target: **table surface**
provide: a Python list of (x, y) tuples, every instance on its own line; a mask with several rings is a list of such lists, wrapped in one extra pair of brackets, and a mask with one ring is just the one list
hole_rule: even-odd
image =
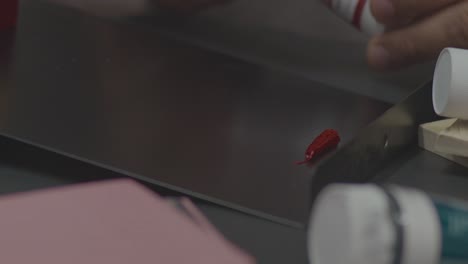
[[(120, 177), (121, 175), (98, 168), (91, 165), (39, 149), (5, 138), (0, 138), (0, 144), (3, 150), (0, 154), (0, 193), (8, 193), (69, 184), (97, 179), (94, 175), (101, 177)], [(256, 257), (260, 263), (307, 263), (305, 236), (304, 228), (281, 224), (198, 200), (197, 204), (226, 237), (246, 250)], [(448, 172), (443, 168), (451, 167), (446, 161), (431, 154), (415, 150), (412, 157), (392, 179), (399, 183), (418, 186), (422, 183), (424, 188), (430, 190), (436, 184), (444, 186), (449, 194), (453, 187), (459, 194), (463, 194), (463, 187), (466, 182), (462, 177), (464, 170), (457, 167), (453, 170), (448, 170), (449, 174), (454, 173), (458, 175), (447, 185), (439, 179)], [(41, 31), (35, 31), (34, 23), (48, 23), (47, 19), (41, 20), (57, 8), (51, 6), (44, 9), (33, 8), (32, 1), (23, 1), (23, 8), (27, 9), (22, 15), (29, 13), (29, 16), (21, 18), (19, 27), (28, 30), (17, 34), (28, 34), (28, 38), (23, 39), (37, 41), (43, 48), (47, 46), (47, 42), (42, 38)], [(51, 33), (43, 28), (42, 33), (55, 34), (63, 33), (67, 38), (67, 27), (74, 27), (77, 31), (77, 37), (82, 24), (89, 27), (95, 25), (94, 20), (88, 17), (77, 19), (72, 17), (60, 24), (49, 24), (50, 28), (55, 30)], [(363, 109), (378, 109), (360, 121), (363, 123), (367, 122), (388, 106), (378, 100), (372, 100), (354, 95), (360, 88), (353, 85), (352, 93), (336, 93), (357, 98), (372, 106)], [(95, 45), (96, 50), (104, 50), (106, 46), (98, 46), (116, 39), (111, 31), (99, 31), (98, 27), (94, 32), (97, 41), (86, 45)], [(422, 176), (413, 177), (422, 166), (438, 166), (439, 171), (431, 173), (439, 175), (426, 183)], [(36, 51), (24, 41), (16, 44), (25, 54), (34, 55), (36, 64), (53, 52), (42, 54)], [(364, 83), (362, 87), (363, 94), (368, 94), (369, 89), (379, 84), (379, 79)], [(0, 85), (3, 85), (10, 68), (0, 65)], [(64, 65), (56, 64), (54, 69), (48, 69), (44, 72), (62, 74)], [(0, 115), (0, 119), (4, 125), (9, 117), (8, 112), (3, 108)], [(23, 132), (28, 132), (31, 127), (26, 126), (20, 122), (14, 121)], [(45, 95), (38, 91), (30, 97), (30, 102), (34, 102), (34, 96), (40, 97)], [(321, 41), (319, 46), (329, 53), (334, 47), (326, 48)], [(21, 94), (16, 94), (14, 99), (25, 95), (28, 90), (23, 90)], [(27, 114), (31, 117), (35, 112), (30, 107)], [(37, 127), (40, 122), (40, 116), (35, 116), (38, 121), (33, 125)], [(303, 147), (306, 140), (303, 135), (303, 142), (296, 142)], [(3, 93), (3, 99), (7, 98), (12, 93)], [(86, 54), (75, 54), (77, 60)], [(135, 45), (133, 41), (128, 40), (126, 45)], [(108, 83), (109, 87), (121, 84), (117, 83)], [(47, 129), (43, 129), (42, 134), (47, 136)], [(0, 60), (9, 54), (0, 54)], [(30, 75), (36, 77), (35, 81), (42, 80), (36, 75)], [(107, 72), (102, 70), (102, 74), (116, 74)], [(23, 57), (23, 62), (26, 63), (28, 57)], [(34, 17), (34, 13), (36, 18), (28, 21), (27, 18)], [(249, 70), (258, 69), (252, 65)], [(9, 39), (5, 34), (1, 39)], [(70, 58), (70, 54), (65, 54), (65, 58)], [(156, 191), (164, 192), (167, 190), (157, 189)], [(31, 63), (35, 68), (40, 65)], [(125, 52), (120, 49), (114, 52)], [(41, 106), (46, 109), (52, 106)], [(81, 44), (75, 42), (74, 47)], [(72, 64), (77, 61), (67, 61)], [(57, 53), (64, 52), (57, 49)], [(392, 94), (389, 98), (396, 98)], [(60, 77), (66, 79), (66, 75)]]

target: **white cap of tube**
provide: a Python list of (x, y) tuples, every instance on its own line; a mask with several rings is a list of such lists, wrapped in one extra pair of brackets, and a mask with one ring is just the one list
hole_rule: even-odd
[[(324, 189), (317, 199), (310, 219), (308, 233), (308, 249), (310, 262), (314, 264), (362, 264), (366, 263), (379, 264), (390, 264), (394, 263), (396, 252), (395, 247), (397, 239), (396, 226), (390, 212), (390, 205), (388, 196), (381, 188), (371, 184), (362, 185), (350, 184), (334, 184)], [(398, 191), (391, 191), (401, 206), (401, 218), (404, 219), (401, 263), (414, 263), (435, 264), (439, 263), (440, 255), (440, 229), (437, 215), (435, 209), (426, 195), (418, 191), (402, 189)]]
[(440, 54), (435, 69), (433, 81), (433, 105), (436, 113), (441, 116), (468, 120), (468, 50), (453, 48), (445, 48)]
[(376, 20), (371, 11), (370, 2), (370, 1), (371, 0), (367, 1), (363, 9), (360, 20), (360, 30), (365, 33), (371, 36), (379, 35), (385, 31), (385, 27)]
[(377, 35), (384, 32), (384, 26), (377, 21), (373, 15), (371, 11), (370, 4), (370, 0), (321, 0), (323, 1), (339, 16), (365, 33), (372, 36)]

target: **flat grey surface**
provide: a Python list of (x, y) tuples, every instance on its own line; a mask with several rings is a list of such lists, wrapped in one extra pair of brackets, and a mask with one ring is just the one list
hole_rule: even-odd
[[(205, 10), (193, 15), (187, 16), (162, 15), (160, 11), (148, 8), (148, 3), (154, 3), (154, 0), (97, 0), (93, 1), (75, 0), (48, 0), (79, 8), (101, 16), (114, 17), (139, 16), (133, 21), (139, 24), (160, 29), (193, 43), (239, 57), (245, 60), (299, 74), (304, 77), (346, 90), (394, 103), (401, 100), (410, 92), (431, 78), (434, 64), (428, 63), (391, 73), (380, 73), (372, 70), (366, 65), (365, 58), (366, 46), (369, 38), (338, 18), (323, 5), (321, 0), (233, 0), (229, 4)], [(140, 16), (145, 14), (146, 18)]]
[(8, 89), (4, 90), (4, 120), (0, 124), (2, 133), (75, 157), (126, 173), (131, 176), (212, 201), (261, 215), (298, 223), (306, 222), (308, 209), (308, 183), (313, 169), (306, 166), (296, 166), (293, 162), (303, 159), (305, 149), (315, 136), (325, 129), (334, 128), (340, 132), (344, 144), (361, 129), (388, 108), (388, 104), (364, 96), (334, 88), (291, 74), (244, 62), (231, 57), (194, 47), (134, 24), (130, 25), (105, 21), (63, 8), (35, 1), (23, 1), (12, 61), (11, 81)]
[(308, 78), (322, 82), (329, 85), (394, 103), (403, 99), (407, 94), (432, 77), (433, 67), (431, 62), (392, 73), (379, 73), (368, 68), (365, 61), (366, 44), (369, 38), (354, 29), (333, 14), (322, 4), (322, 0), (235, 0), (229, 5), (209, 10), (187, 20), (186, 23), (172, 24), (175, 28), (197, 41), (244, 56), (248, 59), (286, 69), (300, 74)]
[[(4, 138), (0, 137), (0, 184), (0, 196), (12, 193), (55, 187), (82, 182), (121, 177), (121, 175), (72, 159)], [(219, 230), (231, 241), (245, 250), (256, 258), (259, 263), (307, 263), (305, 237), (304, 229), (286, 226), (215, 205), (197, 201), (197, 204)], [(164, 189), (154, 189), (161, 194), (175, 195), (168, 192)]]
[(387, 168), (381, 174), (385, 174), (389, 182), (402, 185), (418, 188), (432, 194), (449, 197), (452, 197), (468, 201), (468, 168), (466, 168), (432, 153), (424, 150), (416, 146), (412, 146), (393, 166)]

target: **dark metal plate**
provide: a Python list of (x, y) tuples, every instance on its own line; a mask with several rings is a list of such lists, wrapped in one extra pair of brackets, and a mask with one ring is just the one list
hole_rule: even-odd
[(266, 68), (246, 63), (234, 58), (199, 48), (165, 37), (157, 32), (130, 25), (112, 23), (38, 1), (24, 1), (12, 59), (14, 73), (9, 75), (10, 85), (1, 88), (2, 102), (0, 126), (2, 134), (30, 143), (184, 193), (285, 222), (296, 223), (306, 220), (308, 200), (308, 183), (314, 169), (292, 165), (294, 161), (302, 158), (305, 149), (315, 135), (328, 127), (341, 131), (344, 142), (349, 141), (358, 131), (388, 108), (387, 104)]

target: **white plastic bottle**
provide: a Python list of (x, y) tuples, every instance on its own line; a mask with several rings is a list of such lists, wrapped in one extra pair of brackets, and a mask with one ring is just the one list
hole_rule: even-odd
[(335, 12), (339, 16), (363, 32), (369, 35), (376, 35), (384, 32), (384, 26), (378, 22), (372, 14), (370, 6), (370, 0), (323, 0), (329, 8)]
[(452, 264), (468, 263), (468, 206), (462, 202), (431, 197), (422, 191), (395, 186), (384, 187), (371, 184), (335, 184), (327, 187), (320, 193), (315, 203), (310, 220), (308, 234), (308, 242), (309, 258), (313, 264)]

